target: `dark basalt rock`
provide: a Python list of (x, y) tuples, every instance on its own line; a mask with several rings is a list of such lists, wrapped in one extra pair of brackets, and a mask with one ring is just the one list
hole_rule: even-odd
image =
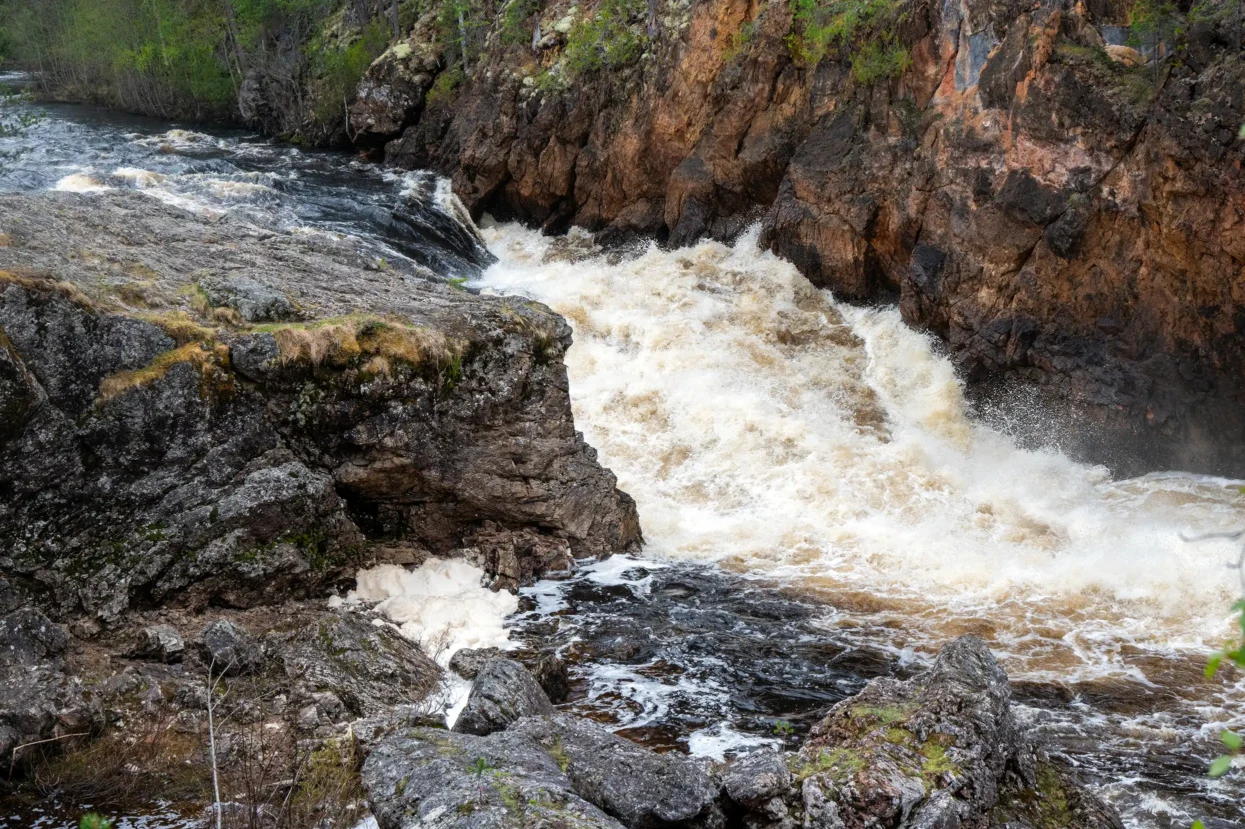
[(675, 754), (656, 754), (587, 721), (564, 715), (523, 718), (510, 727), (510, 732), (525, 735), (559, 759), (576, 792), (631, 829), (656, 829), (660, 827), (691, 826), (718, 827), (724, 822), (717, 804), (718, 791), (701, 762)]
[(554, 707), (536, 679), (520, 663), (507, 659), (492, 659), (484, 664), (477, 674), (467, 703), (454, 725), (454, 731), (483, 736), (503, 729), (523, 717), (554, 713)]
[(213, 673), (218, 673), (230, 676), (243, 676), (260, 670), (264, 664), (264, 655), (255, 637), (232, 621), (220, 618), (203, 629), (198, 638), (198, 643), (203, 652), (202, 657)]
[(103, 715), (100, 706), (87, 691), (80, 679), (67, 675), (62, 656), (69, 642), (68, 634), (36, 609), (27, 607), (14, 610), (0, 618), (0, 761), (8, 768), (19, 767), (34, 754), (18, 751), (21, 747), (67, 735), (87, 735), (103, 726)]
[(161, 624), (144, 628), (139, 634), (138, 642), (132, 654), (138, 658), (151, 659), (167, 663), (180, 662), (185, 653), (185, 643), (179, 632), (170, 625)]

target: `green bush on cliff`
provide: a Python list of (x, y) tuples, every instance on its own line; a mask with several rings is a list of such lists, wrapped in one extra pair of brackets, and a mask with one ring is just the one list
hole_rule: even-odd
[(315, 57), (317, 73), (321, 81), (316, 107), (317, 118), (326, 123), (336, 117), (344, 117), (345, 108), (368, 67), (387, 48), (390, 33), (383, 22), (375, 21), (366, 27), (358, 38), (348, 45), (340, 47), (313, 46), (312, 53)]
[(565, 56), (567, 72), (573, 76), (585, 76), (608, 69), (617, 69), (633, 64), (643, 52), (645, 36), (642, 32), (643, 19), (647, 6), (643, 0), (604, 0), (589, 16), (577, 18), (568, 35)]
[(786, 41), (794, 61), (811, 69), (832, 53), (846, 53), (858, 82), (866, 84), (902, 73), (911, 65), (907, 50), (900, 46), (892, 30), (904, 17), (901, 0), (791, 0), (792, 30)]

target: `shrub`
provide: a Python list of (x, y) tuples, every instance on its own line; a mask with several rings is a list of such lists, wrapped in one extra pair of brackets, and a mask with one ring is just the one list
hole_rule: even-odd
[(588, 16), (577, 19), (568, 34), (565, 56), (566, 69), (571, 76), (585, 76), (609, 69), (618, 69), (634, 63), (643, 52), (644, 36), (638, 29), (646, 10), (646, 4), (641, 0), (605, 0)]
[(320, 82), (315, 110), (317, 117), (324, 122), (333, 121), (340, 113), (344, 118), (344, 110), (369, 66), (385, 49), (389, 41), (389, 31), (382, 22), (376, 21), (366, 27), (357, 40), (342, 48), (332, 48), (321, 44), (312, 51), (317, 55), (316, 68)]
[(851, 57), (852, 76), (862, 85), (868, 85), (900, 75), (911, 66), (911, 59), (908, 50), (892, 41), (885, 45), (875, 41), (869, 43)]
[[(898, 46), (892, 28), (903, 19), (902, 0), (791, 0), (792, 30), (787, 40), (793, 59), (799, 64), (811, 68), (832, 52), (850, 50), (848, 55), (853, 63), (853, 75), (877, 78), (889, 77), (905, 70), (909, 64), (906, 51)], [(890, 45), (879, 45), (879, 40)], [(857, 71), (858, 61), (862, 69)]]

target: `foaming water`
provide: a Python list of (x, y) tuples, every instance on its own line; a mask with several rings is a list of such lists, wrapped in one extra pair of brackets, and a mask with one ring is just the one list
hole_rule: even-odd
[[(1239, 583), (1227, 566), (1237, 552), (1229, 542), (1187, 543), (1179, 536), (1245, 527), (1245, 500), (1236, 481), (1168, 472), (1115, 482), (1103, 468), (1075, 463), (1052, 451), (1021, 451), (1009, 438), (969, 418), (960, 381), (928, 337), (906, 328), (896, 310), (851, 308), (814, 288), (787, 263), (757, 248), (755, 231), (731, 246), (707, 242), (675, 252), (651, 247), (630, 258), (596, 256), (569, 262), (564, 244), (514, 226), (491, 226), (483, 232), (498, 260), (477, 283), (486, 290), (525, 295), (547, 303), (571, 321), (576, 339), (566, 358), (577, 425), (638, 504), (652, 558), (713, 563), (744, 577), (768, 580), (824, 607), (818, 622), (836, 641), (920, 661), (951, 637), (970, 632), (987, 637), (1015, 681), (1056, 685), (1085, 705), (1041, 717), (1041, 727), (1059, 735), (1070, 759), (1086, 753), (1173, 751), (1188, 780), (1199, 779), (1220, 727), (1245, 722), (1245, 686), (1201, 677), (1207, 652), (1231, 632), (1227, 613)], [(1168, 825), (1138, 812), (1134, 796), (1147, 785), (1106, 778), (1138, 827)], [(715, 754), (723, 743), (706, 733), (700, 750)], [(610, 684), (608, 676), (590, 668), (590, 687)], [(1192, 807), (1162, 801), (1177, 813), (1197, 815)], [(1212, 802), (1217, 784), (1194, 784)], [(1103, 761), (1109, 771), (1127, 763)]]

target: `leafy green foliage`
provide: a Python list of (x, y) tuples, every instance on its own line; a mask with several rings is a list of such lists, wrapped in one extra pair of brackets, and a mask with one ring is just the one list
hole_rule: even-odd
[(858, 52), (851, 56), (852, 75), (861, 85), (870, 85), (876, 82), (900, 75), (911, 66), (911, 59), (908, 50), (893, 41), (884, 44), (874, 41), (867, 44)]
[(532, 33), (531, 18), (540, 11), (540, 0), (510, 0), (502, 8), (500, 21), (499, 36), (502, 43), (512, 46), (524, 46), (530, 42)]
[(321, 80), (321, 88), (317, 104), (317, 116), (323, 121), (329, 121), (343, 110), (368, 67), (385, 49), (389, 41), (389, 31), (382, 21), (374, 21), (364, 29), (360, 37), (348, 45), (341, 47), (313, 47), (312, 52), (316, 55), (317, 73)]
[(461, 69), (455, 66), (444, 71), (438, 75), (432, 86), (425, 95), (425, 107), (429, 108), (446, 103), (453, 97), (453, 91), (465, 80), (465, 75)]
[(79, 829), (113, 829), (115, 823), (110, 819), (105, 818), (95, 813), (88, 813), (82, 817), (79, 825)]
[(812, 69), (831, 53), (847, 51), (851, 62), (853, 75), (859, 83), (868, 84), (900, 74), (910, 66), (911, 61), (906, 49), (899, 45), (893, 29), (904, 17), (901, 0), (791, 0), (792, 30), (786, 39), (793, 59), (799, 64)]
[(568, 34), (565, 57), (567, 71), (572, 76), (586, 76), (606, 70), (617, 70), (635, 63), (643, 52), (646, 37), (643, 32), (642, 23), (647, 6), (643, 0), (604, 0), (587, 16), (578, 18)]

